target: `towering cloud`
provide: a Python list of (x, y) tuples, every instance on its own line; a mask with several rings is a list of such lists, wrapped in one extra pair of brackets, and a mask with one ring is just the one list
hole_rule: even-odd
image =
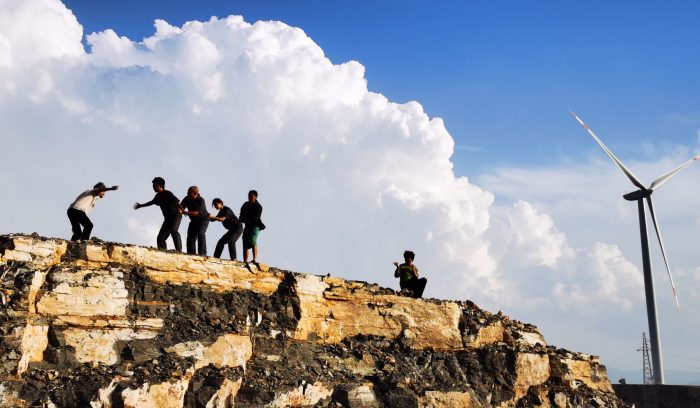
[(2, 11), (0, 18), (0, 67), (21, 67), (47, 59), (78, 56), (83, 54), (83, 48), (80, 42), (83, 34), (82, 27), (72, 13), (61, 2), (51, 0), (29, 1), (8, 0), (1, 3)]
[[(259, 189), (269, 227), (261, 239), (263, 257), (270, 262), (315, 272), (336, 271), (350, 277), (394, 284), (390, 264), (407, 246), (415, 250), (425, 271), (442, 271), (432, 277), (432, 295), (460, 297), (477, 281), (484, 293), (495, 293), (497, 286), (489, 279), (496, 267), (483, 235), (488, 227), (492, 195), (452, 172), (453, 141), (440, 119), (430, 119), (418, 103), (396, 104), (367, 89), (363, 66), (353, 61), (335, 66), (303, 31), (277, 22), (248, 23), (236, 16), (174, 27), (158, 19), (154, 35), (137, 43), (110, 30), (88, 35), (89, 53), (80, 52), (80, 29), (73, 16), (58, 3), (22, 2), (14, 4), (14, 16), (27, 16), (25, 20), (8, 18), (2, 34), (14, 48), (12, 32), (19, 26), (47, 29), (71, 35), (49, 35), (34, 56), (32, 47), (3, 70), (6, 78), (20, 78), (12, 90), (5, 90), (6, 109), (1, 113), (13, 124), (8, 133), (13, 139), (8, 157), (15, 168), (33, 168), (15, 181), (18, 193), (40, 184), (45, 193), (30, 205), (46, 207), (53, 215), (38, 222), (13, 222), (17, 228), (44, 230), (48, 224), (59, 234), (65, 227), (59, 210), (74, 192), (102, 177), (124, 185), (118, 194), (110, 194), (95, 214), (99, 221), (95, 233), (103, 238), (151, 243), (158, 215), (131, 211), (126, 202), (150, 196), (149, 179), (156, 174), (166, 177), (171, 188), (182, 195), (189, 184), (199, 184), (206, 199), (220, 196), (235, 208), (242, 203), (249, 188)], [(28, 12), (43, 7), (48, 10), (62, 9), (63, 13)], [(435, 290), (440, 287), (457, 289), (445, 294)], [(44, 49), (79, 50), (70, 52), (48, 52)]]

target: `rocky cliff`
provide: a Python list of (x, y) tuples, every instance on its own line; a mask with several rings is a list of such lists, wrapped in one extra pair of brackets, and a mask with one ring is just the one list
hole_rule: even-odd
[(536, 327), (479, 309), (474, 303), (405, 298), (392, 290), (365, 283), (296, 273), (267, 267), (248, 267), (242, 263), (112, 243), (76, 243), (33, 236), (0, 236), (0, 406), (117, 407), (276, 407), (297, 406), (354, 407), (623, 407), (614, 395), (605, 370), (596, 357), (548, 346)]

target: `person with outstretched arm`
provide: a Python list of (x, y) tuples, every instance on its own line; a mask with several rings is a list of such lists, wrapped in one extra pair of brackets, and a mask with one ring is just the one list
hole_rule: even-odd
[(403, 255), (405, 262), (399, 265), (398, 262), (394, 262), (395, 268), (394, 277), (400, 278), (400, 287), (402, 291), (408, 291), (415, 298), (421, 298), (427, 282), (427, 278), (419, 278), (418, 268), (413, 263), (416, 255), (411, 251), (406, 250)]
[(260, 231), (266, 228), (260, 219), (263, 209), (261, 205), (257, 200), (258, 194), (256, 190), (250, 190), (248, 194), (248, 201), (243, 204), (240, 211), (240, 221), (244, 223), (245, 225), (243, 232), (243, 251), (244, 262), (248, 262), (248, 258), (249, 250), (252, 249), (253, 258), (252, 262), (257, 265), (258, 252), (257, 243), (257, 239)]
[(148, 206), (155, 205), (159, 206), (162, 212), (164, 219), (157, 237), (157, 245), (158, 249), (165, 250), (167, 249), (166, 239), (172, 235), (174, 246), (176, 251), (182, 252), (182, 246), (181, 237), (178, 230), (181, 222), (183, 210), (177, 197), (171, 192), (165, 189), (165, 180), (160, 177), (155, 177), (152, 181), (153, 190), (157, 193), (152, 200), (143, 204), (135, 203), (134, 208), (136, 210)]
[(207, 254), (206, 241), (206, 233), (209, 223), (209, 214), (206, 208), (206, 204), (204, 198), (199, 195), (199, 189), (196, 185), (188, 188), (187, 196), (179, 204), (186, 210), (182, 213), (190, 217), (190, 221), (187, 233), (186, 245), (188, 254), (198, 254), (204, 256)]
[(72, 233), (71, 241), (85, 240), (89, 240), (93, 225), (88, 216), (88, 215), (95, 206), (99, 199), (104, 197), (106, 191), (113, 191), (118, 189), (118, 186), (107, 187), (103, 182), (98, 182), (93, 188), (85, 191), (79, 195), (69, 207), (67, 211), (67, 215), (71, 224), (72, 229)]
[(230, 259), (235, 261), (237, 257), (236, 248), (236, 242), (242, 234), (243, 228), (242, 224), (231, 209), (224, 205), (223, 201), (219, 198), (215, 198), (212, 203), (212, 206), (219, 211), (216, 216), (210, 215), (210, 221), (220, 221), (227, 231), (220, 239), (217, 243), (214, 253), (214, 258), (220, 258), (223, 252), (224, 246), (228, 244)]

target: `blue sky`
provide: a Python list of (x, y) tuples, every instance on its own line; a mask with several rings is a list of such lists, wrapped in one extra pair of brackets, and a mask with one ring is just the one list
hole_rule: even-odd
[[(157, 211), (132, 211), (133, 202), (151, 198), (150, 179), (159, 174), (178, 197), (196, 183), (207, 200), (219, 195), (234, 209), (251, 187), (260, 191), (267, 228), (260, 241), (262, 261), (282, 268), (396, 286), (391, 265), (405, 249), (415, 250), (420, 269), (429, 279), (426, 296), (473, 300), (484, 308), (537, 324), (551, 344), (599, 355), (613, 368), (637, 370), (641, 332), (646, 329), (636, 207), (621, 198), (632, 186), (567, 112), (575, 110), (645, 183), (687, 160), (699, 150), (698, 49), (700, 5), (689, 2), (527, 2), (147, 1), (67, 1), (23, 0), (0, 4), (0, 110), (4, 164), (17, 174), (3, 185), (8, 195), (25, 198), (0, 202), (0, 214), (30, 213), (33, 217), (3, 217), (0, 233), (36, 231), (45, 236), (70, 237), (65, 209), (79, 192), (99, 181), (121, 185), (94, 210), (95, 234), (102, 239), (152, 246), (161, 221)], [(653, 195), (684, 313), (677, 314), (656, 244), (651, 242), (663, 343), (668, 370), (693, 370), (692, 381), (700, 379), (700, 262), (695, 244), (700, 233), (700, 206), (695, 205), (700, 166), (694, 165)], [(185, 27), (184, 22), (239, 14), (247, 21), (283, 21), (252, 26), (234, 18)], [(196, 151), (192, 140), (217, 148)], [(212, 226), (208, 233), (211, 243), (221, 231)], [(156, 32), (153, 20), (168, 21)]]
[(365, 65), (369, 88), (397, 102), (418, 100), (430, 116), (442, 117), (459, 147), (453, 156), (457, 172), (467, 176), (503, 165), (539, 166), (597, 149), (579, 130), (567, 112), (573, 108), (623, 157), (645, 157), (644, 143), (671, 144), (692, 142), (700, 125), (697, 94), (700, 87), (700, 60), (698, 50), (700, 3), (689, 1), (651, 2), (587, 2), (447, 1), (438, 3), (419, 1), (203, 1), (65, 1), (88, 33), (109, 28), (134, 40), (153, 34), (152, 21), (158, 17), (178, 26), (188, 20), (205, 20), (212, 16), (241, 15), (248, 21), (278, 20), (303, 29), (335, 64), (354, 59)]

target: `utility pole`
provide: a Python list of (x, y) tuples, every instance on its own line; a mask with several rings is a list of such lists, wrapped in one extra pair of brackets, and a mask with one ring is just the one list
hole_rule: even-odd
[(642, 357), (643, 379), (643, 384), (655, 384), (652, 368), (650, 363), (649, 348), (645, 332), (643, 332), (643, 341), (642, 348), (636, 350), (642, 352)]

